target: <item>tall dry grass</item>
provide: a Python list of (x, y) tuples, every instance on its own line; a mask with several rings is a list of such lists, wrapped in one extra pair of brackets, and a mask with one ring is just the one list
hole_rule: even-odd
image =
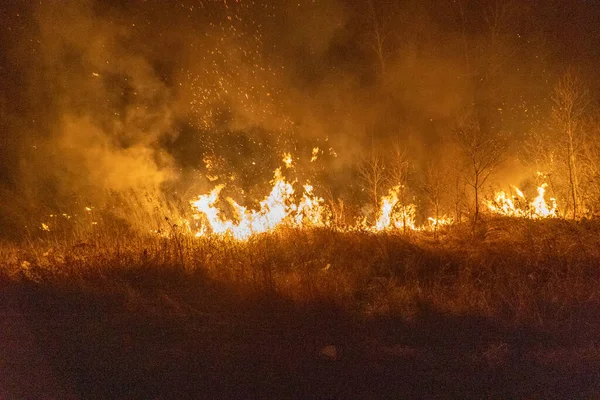
[(4, 243), (0, 247), (1, 273), (5, 282), (16, 281), (56, 287), (71, 291), (81, 290), (134, 307), (182, 312), (203, 308), (196, 302), (208, 285), (219, 285), (236, 298), (278, 298), (300, 307), (326, 305), (364, 317), (393, 316), (409, 319), (424, 317), (430, 312), (489, 317), (508, 324), (530, 324), (546, 327), (592, 323), (600, 307), (600, 223), (596, 221), (575, 222), (560, 220), (533, 221), (507, 218), (486, 220), (474, 234), (470, 227), (454, 227), (435, 240), (430, 233), (396, 234), (375, 234), (363, 232), (338, 232), (326, 229), (281, 229), (274, 233), (256, 236), (244, 243), (217, 237), (195, 238), (185, 227), (169, 222), (163, 232), (141, 232), (118, 224), (104, 223), (87, 232), (32, 238), (20, 245)]

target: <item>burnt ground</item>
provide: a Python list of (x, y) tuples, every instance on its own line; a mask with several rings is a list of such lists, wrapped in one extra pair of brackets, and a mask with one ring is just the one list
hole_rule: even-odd
[(420, 315), (409, 321), (388, 317), (366, 319), (344, 312), (329, 304), (294, 305), (275, 296), (239, 297), (227, 287), (205, 285), (195, 305), (159, 307), (173, 302), (165, 295), (153, 305), (127, 302), (94, 291), (15, 281), (2, 284), (0, 304), (0, 397), (4, 399), (104, 399), (269, 398), (591, 398), (600, 398), (600, 334), (594, 328), (597, 324), (575, 326), (567, 322), (550, 330), (523, 326), (507, 326), (482, 317), (441, 315), (423, 305)]

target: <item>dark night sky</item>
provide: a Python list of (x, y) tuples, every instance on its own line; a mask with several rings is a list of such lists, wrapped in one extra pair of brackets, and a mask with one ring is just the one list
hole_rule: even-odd
[[(254, 173), (266, 177), (284, 149), (303, 151), (315, 145), (332, 148), (339, 157), (329, 157), (333, 171), (345, 171), (370, 142), (388, 143), (395, 138), (410, 145), (417, 164), (444, 138), (457, 111), (476, 101), (486, 113), (490, 128), (512, 132), (515, 143), (548, 115), (550, 88), (569, 65), (576, 68), (596, 99), (599, 93), (600, 9), (598, 1), (479, 1), (423, 0), (373, 1), (376, 17), (385, 34), (385, 74), (380, 73), (377, 55), (372, 49), (374, 28), (367, 1), (349, 0), (248, 1), (242, 0), (188, 1), (27, 1), (5, 0), (0, 7), (0, 113), (0, 185), (4, 199), (22, 198), (32, 202), (107, 189), (126, 190), (174, 182), (184, 185), (191, 172), (204, 167), (203, 157), (208, 154), (223, 155), (228, 166), (247, 170), (252, 161), (259, 165)], [(506, 6), (493, 43), (485, 17), (496, 3)], [(463, 40), (458, 4), (464, 4), (466, 36)], [(465, 41), (470, 65), (465, 64)]]

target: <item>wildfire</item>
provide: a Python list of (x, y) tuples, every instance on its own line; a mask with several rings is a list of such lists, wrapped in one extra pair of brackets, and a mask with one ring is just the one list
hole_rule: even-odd
[(400, 229), (407, 228), (415, 230), (417, 229), (415, 223), (415, 206), (411, 204), (408, 205), (404, 205), (399, 202), (398, 194), (400, 190), (400, 185), (392, 188), (387, 196), (383, 196), (381, 200), (381, 207), (379, 212), (379, 216), (375, 224), (374, 229), (377, 231), (381, 231), (396, 228)]
[(279, 168), (275, 172), (272, 182), (273, 187), (269, 195), (261, 202), (259, 210), (250, 210), (230, 198), (226, 198), (234, 214), (234, 219), (226, 219), (216, 205), (219, 199), (219, 195), (224, 185), (217, 186), (209, 194), (200, 196), (191, 204), (197, 212), (193, 218), (207, 222), (195, 236), (203, 236), (211, 233), (219, 235), (230, 236), (239, 240), (245, 240), (253, 235), (273, 231), (279, 227), (285, 225), (299, 227), (311, 226), (320, 227), (329, 225), (329, 211), (323, 204), (325, 200), (312, 194), (312, 186), (305, 184), (303, 195), (299, 203), (295, 202), (293, 185), (285, 180)]
[[(332, 211), (325, 203), (323, 198), (316, 196), (313, 192), (313, 187), (309, 184), (304, 184), (302, 195), (298, 198), (294, 189), (294, 184), (287, 181), (283, 175), (281, 168), (275, 170), (270, 193), (259, 204), (257, 209), (248, 209), (230, 198), (224, 199), (228, 205), (223, 209), (220, 195), (225, 185), (218, 185), (207, 194), (201, 195), (191, 203), (195, 211), (194, 218), (201, 223), (196, 236), (200, 237), (212, 234), (241, 240), (245, 240), (254, 235), (274, 231), (283, 226), (298, 228), (315, 227), (328, 227), (338, 230), (354, 230), (376, 232), (399, 230), (412, 231), (433, 230), (453, 223), (452, 218), (429, 218), (429, 225), (419, 227), (416, 223), (416, 207), (412, 204), (404, 204), (399, 200), (400, 186), (393, 187), (387, 196), (382, 196), (374, 224), (368, 223), (366, 218), (361, 219), (353, 226), (333, 226), (332, 221)], [(292, 158), (289, 153), (285, 153), (282, 161), (287, 168), (292, 167)], [(227, 216), (227, 210), (232, 217)]]
[(545, 199), (545, 193), (547, 185), (545, 183), (537, 188), (537, 197), (528, 203), (525, 196), (522, 191), (515, 187), (514, 188), (516, 195), (511, 196), (502, 191), (496, 193), (494, 200), (488, 200), (484, 202), (490, 211), (497, 214), (514, 217), (523, 217), (536, 219), (541, 218), (558, 217), (558, 212), (555, 198), (550, 198), (548, 203)]
[[(314, 195), (312, 185), (304, 184), (302, 195), (297, 202), (293, 184), (285, 180), (280, 168), (275, 170), (270, 194), (261, 201), (257, 210), (248, 209), (230, 198), (226, 199), (233, 218), (226, 218), (217, 205), (223, 185), (216, 186), (210, 193), (199, 196), (192, 204), (196, 212), (194, 218), (201, 221), (201, 227), (196, 236), (202, 236), (213, 234), (232, 237), (239, 240), (245, 240), (256, 234), (275, 231), (278, 227), (285, 226), (298, 228), (327, 226), (333, 229), (358, 230), (377, 232), (398, 230), (411, 231), (431, 231), (454, 224), (454, 219), (445, 216), (437, 218), (428, 217), (424, 226), (418, 226), (416, 222), (416, 208), (414, 204), (402, 204), (399, 198), (400, 186), (393, 187), (386, 196), (381, 197), (380, 206), (373, 223), (369, 224), (366, 218), (362, 218), (353, 226), (343, 228), (332, 225), (332, 212), (321, 197)], [(547, 184), (537, 187), (538, 196), (528, 203), (526, 196), (520, 189), (513, 187), (513, 195), (502, 191), (496, 193), (494, 199), (483, 202), (491, 212), (512, 217), (541, 218), (558, 217), (556, 200), (552, 198), (546, 201), (545, 196)], [(291, 155), (285, 154), (283, 160), (286, 166), (291, 166)]]

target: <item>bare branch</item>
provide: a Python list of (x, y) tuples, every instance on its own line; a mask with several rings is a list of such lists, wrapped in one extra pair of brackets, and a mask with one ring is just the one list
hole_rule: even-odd
[(372, 149), (369, 156), (363, 158), (358, 170), (363, 186), (369, 192), (369, 197), (376, 210), (379, 204), (379, 199), (382, 188), (388, 179), (387, 172), (385, 168), (385, 162), (383, 157), (379, 151)]
[(454, 133), (456, 142), (461, 151), (470, 171), (466, 182), (468, 186), (474, 190), (475, 212), (473, 221), (476, 223), (479, 217), (479, 200), (480, 190), (497, 167), (502, 163), (505, 152), (505, 147), (502, 140), (498, 135), (488, 131), (486, 132), (482, 131), (480, 124), (473, 111), (469, 110), (460, 115), (458, 119), (457, 126)]

